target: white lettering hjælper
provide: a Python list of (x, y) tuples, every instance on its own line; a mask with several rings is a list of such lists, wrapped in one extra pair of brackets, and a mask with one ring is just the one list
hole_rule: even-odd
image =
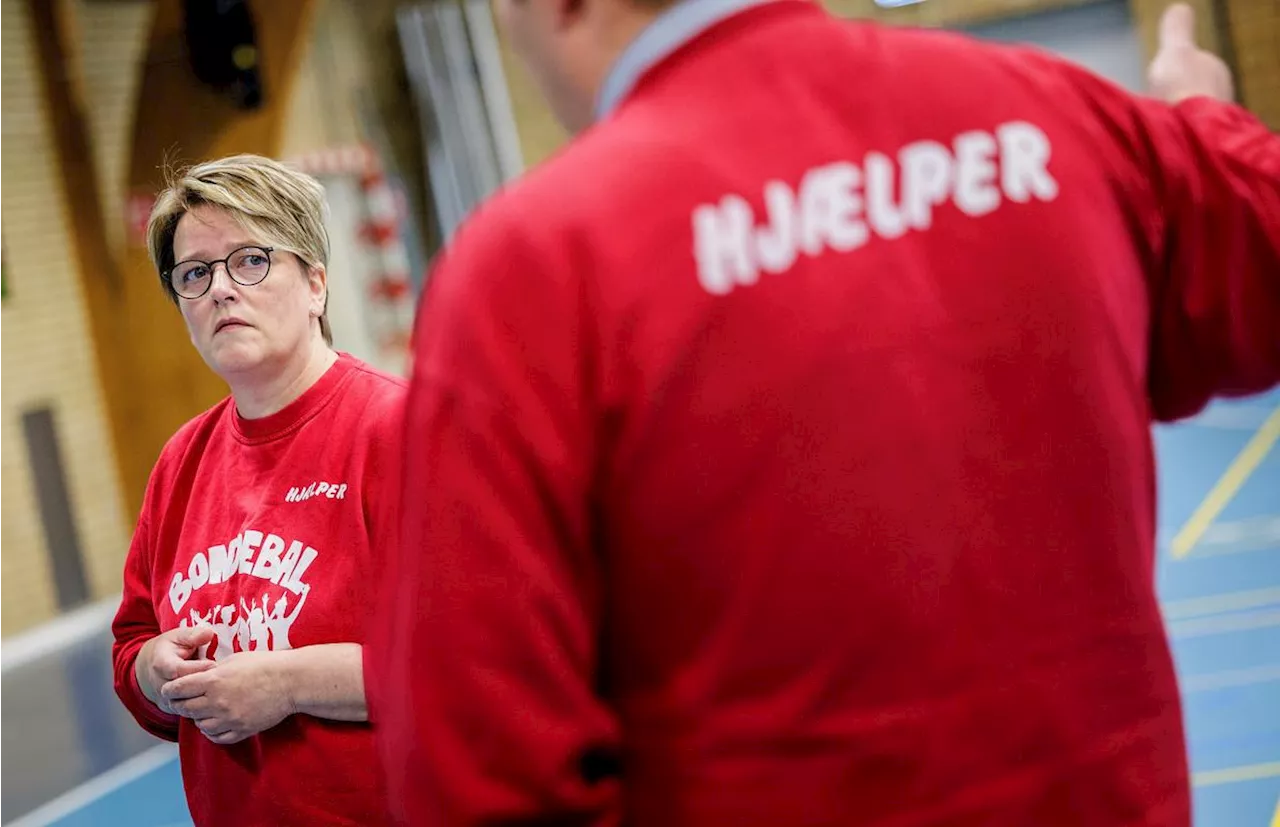
[(841, 160), (808, 170), (796, 188), (783, 181), (769, 180), (762, 191), (767, 224), (758, 226), (749, 201), (739, 194), (727, 194), (716, 203), (700, 205), (693, 212), (694, 251), (700, 284), (710, 293), (720, 295), (757, 282), (761, 272), (779, 274), (791, 268), (801, 254), (813, 257), (828, 251), (845, 253), (866, 245), (873, 235), (886, 240), (897, 239), (909, 231), (925, 231), (931, 228), (934, 208), (950, 201), (965, 215), (977, 218), (995, 211), (1005, 199), (1017, 203), (1055, 200), (1059, 186), (1047, 168), (1051, 152), (1050, 140), (1041, 129), (1027, 122), (1009, 122), (991, 132), (974, 130), (957, 135), (950, 148), (936, 141), (917, 141), (900, 148), (896, 160), (880, 153), (867, 153), (861, 165)]

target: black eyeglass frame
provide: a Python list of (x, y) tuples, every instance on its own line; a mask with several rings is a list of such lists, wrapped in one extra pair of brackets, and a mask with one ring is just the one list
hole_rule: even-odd
[[(275, 247), (267, 247), (256, 245), (245, 245), (230, 252), (225, 258), (212, 261), (206, 261), (198, 259), (186, 259), (176, 263), (166, 271), (165, 278), (166, 282), (177, 297), (191, 301), (201, 298), (208, 293), (212, 286), (214, 280), (213, 276), (215, 265), (222, 263), (228, 276), (233, 282), (242, 286), (249, 287), (262, 283), (270, 274), (273, 262), (271, 254), (275, 251)], [(180, 266), (192, 263), (201, 264), (209, 268), (210, 276), (204, 289), (196, 295), (187, 295), (181, 292), (173, 282), (173, 274)], [(254, 250), (263, 252), (267, 261), (266, 270), (262, 276), (255, 281), (249, 282), (237, 278), (230, 265), (230, 260), (238, 254), (247, 250)]]

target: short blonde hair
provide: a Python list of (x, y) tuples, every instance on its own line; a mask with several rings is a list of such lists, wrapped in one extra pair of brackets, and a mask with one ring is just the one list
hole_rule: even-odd
[[(173, 244), (178, 224), (183, 215), (199, 206), (207, 205), (222, 209), (262, 243), (294, 254), (309, 266), (328, 267), (329, 239), (325, 221), (327, 210), (324, 188), (316, 179), (269, 158), (250, 154), (240, 154), (206, 162), (167, 173), (165, 186), (152, 208), (147, 231), (148, 252), (165, 291), (176, 304), (179, 299), (167, 275), (175, 264)], [(319, 319), (325, 342), (332, 345), (332, 336), (327, 316), (327, 292), (326, 310)]]

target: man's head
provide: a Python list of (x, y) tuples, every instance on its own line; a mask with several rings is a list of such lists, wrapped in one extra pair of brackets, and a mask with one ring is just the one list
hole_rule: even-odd
[(595, 102), (603, 81), (616, 59), (641, 30), (666, 8), (680, 0), (496, 0), (497, 17), (513, 48), (529, 68), (558, 120), (571, 132), (579, 132), (593, 123)]

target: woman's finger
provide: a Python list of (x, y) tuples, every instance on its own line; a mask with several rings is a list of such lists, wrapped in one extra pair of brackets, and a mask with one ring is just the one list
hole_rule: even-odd
[(204, 696), (199, 696), (194, 698), (170, 701), (169, 706), (172, 713), (180, 716), (194, 719), (201, 718), (207, 718), (211, 716), (213, 704)]
[(196, 726), (207, 736), (212, 736), (226, 731), (230, 728), (220, 719), (211, 717), (200, 719), (195, 719)]

